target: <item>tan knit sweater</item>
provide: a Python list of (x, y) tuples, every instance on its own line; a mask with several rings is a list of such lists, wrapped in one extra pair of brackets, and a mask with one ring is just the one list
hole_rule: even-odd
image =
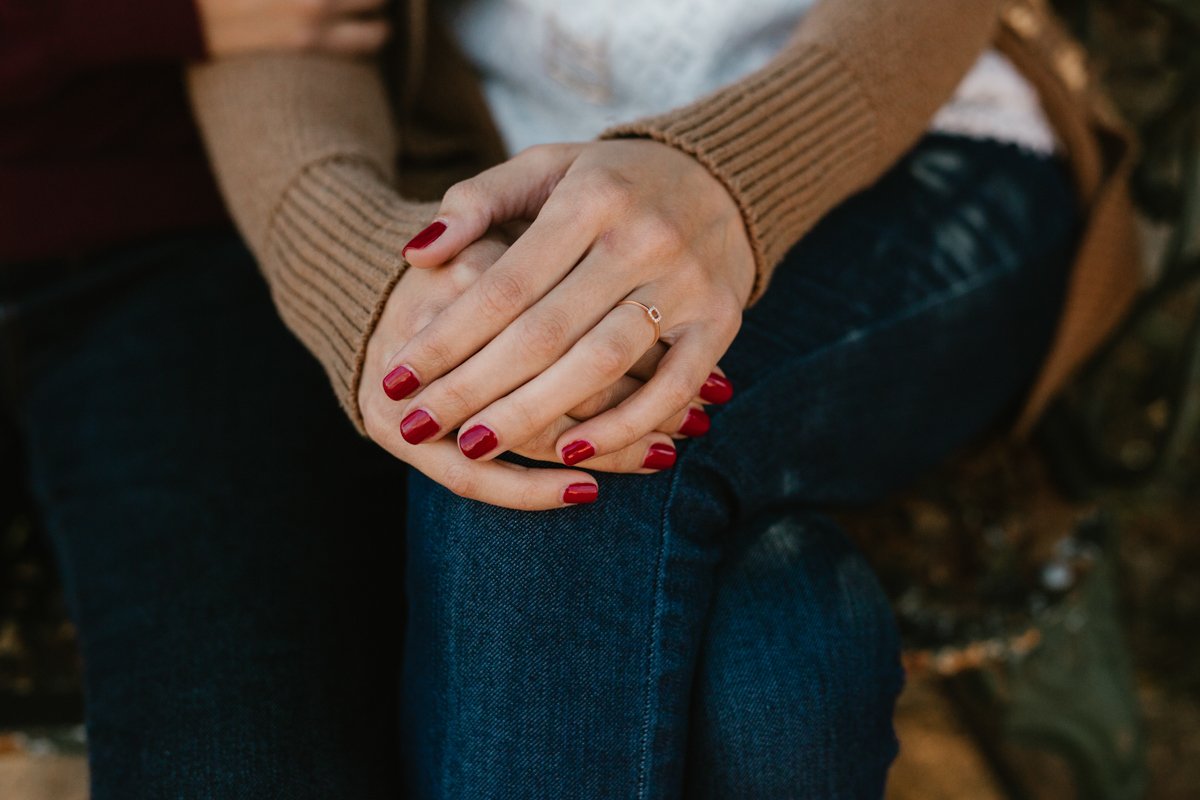
[[(283, 319), (324, 365), (343, 405), (361, 429), (357, 393), (365, 347), (388, 295), (406, 266), (400, 248), (436, 213), (436, 199), (452, 180), (471, 174), (503, 156), (473, 76), (442, 31), (427, 21), (424, 0), (410, 0), (400, 21), (402, 57), (379, 64), (300, 55), (243, 57), (197, 66), (189, 74), (194, 105), (216, 172), (235, 219), (262, 266)], [(1079, 194), (1087, 207), (1121, 182), (1128, 158), (1105, 164), (1086, 85), (1049, 98), (1043, 84), (1064, 81), (1063, 36), (1036, 5), (1012, 7), (997, 0), (825, 0), (808, 13), (781, 52), (761, 70), (684, 108), (612, 129), (604, 137), (649, 136), (692, 154), (726, 186), (741, 208), (756, 256), (759, 274), (752, 301), (766, 289), (772, 271), (790, 248), (829, 210), (882, 175), (917, 139), (984, 48), (996, 43), (1033, 79), (1075, 165)], [(1025, 414), (1025, 426), (1123, 311), (1136, 285), (1136, 259), (1123, 222), (1105, 218), (1101, 226), (1123, 228), (1100, 266), (1084, 267), (1102, 310), (1083, 320), (1064, 320), (1064, 329), (1082, 326), (1065, 354), (1053, 355)], [(384, 76), (399, 89), (389, 98)]]

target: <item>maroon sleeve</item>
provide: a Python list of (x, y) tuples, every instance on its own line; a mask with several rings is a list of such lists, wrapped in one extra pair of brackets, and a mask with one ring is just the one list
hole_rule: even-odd
[(193, 0), (0, 0), (0, 107), (10, 107), (54, 89), (71, 76), (93, 68), (140, 61), (188, 61), (203, 58), (206, 53), (198, 15)]

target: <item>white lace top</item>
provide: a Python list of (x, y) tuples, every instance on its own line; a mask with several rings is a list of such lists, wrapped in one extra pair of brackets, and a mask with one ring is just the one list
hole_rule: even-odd
[[(511, 154), (537, 143), (590, 140), (611, 125), (682, 106), (761, 67), (777, 52), (814, 0), (442, 0), (460, 45), (482, 73), (485, 97)], [(929, 130), (1014, 143), (1039, 154), (1055, 153), (1058, 144), (1033, 89), (1004, 56), (991, 50), (983, 54), (949, 101), (933, 118)]]

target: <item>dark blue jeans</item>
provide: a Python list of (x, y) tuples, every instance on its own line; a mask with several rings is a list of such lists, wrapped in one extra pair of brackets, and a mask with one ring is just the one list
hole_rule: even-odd
[(675, 468), (653, 476), (600, 476), (600, 502), (552, 512), (515, 513), (459, 499), (418, 475), (405, 476), (401, 466), (355, 436), (333, 403), (318, 368), (280, 326), (246, 252), (228, 235), (196, 236), (127, 249), (54, 277), (25, 281), (15, 269), (2, 288), (10, 413), (26, 444), (31, 485), (58, 551), (85, 659), (94, 798), (744, 798), (879, 798), (895, 746), (890, 714), (902, 680), (895, 628), (885, 599), (861, 557), (819, 508), (871, 500), (895, 489), (1016, 407), (1050, 341), (1064, 288), (1077, 215), (1061, 165), (1001, 145), (930, 136), (879, 183), (833, 212), (791, 252), (722, 363), (737, 390), (704, 438), (682, 444)]

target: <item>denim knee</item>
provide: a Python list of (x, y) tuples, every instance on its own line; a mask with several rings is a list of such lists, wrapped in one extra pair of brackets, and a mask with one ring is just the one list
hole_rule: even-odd
[(882, 798), (887, 769), (898, 750), (891, 722), (895, 698), (903, 684), (898, 634), (890, 607), (875, 577), (859, 553), (830, 519), (816, 514), (794, 514), (767, 518), (739, 530), (718, 572), (716, 595), (696, 674), (688, 756), (688, 798)]

